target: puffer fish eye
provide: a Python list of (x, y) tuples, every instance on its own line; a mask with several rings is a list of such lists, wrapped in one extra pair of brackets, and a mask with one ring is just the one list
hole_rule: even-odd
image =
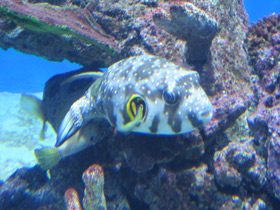
[(144, 99), (141, 95), (137, 94), (133, 94), (128, 101), (126, 106), (127, 112), (131, 120), (133, 120), (137, 114), (137, 110), (138, 112), (140, 107), (141, 109), (142, 111), (143, 109), (142, 117), (143, 115), (142, 119), (144, 118), (146, 111), (146, 104)]
[(163, 97), (165, 101), (168, 105), (175, 105), (179, 102), (180, 96), (178, 92), (169, 92), (166, 90), (164, 91), (163, 92)]

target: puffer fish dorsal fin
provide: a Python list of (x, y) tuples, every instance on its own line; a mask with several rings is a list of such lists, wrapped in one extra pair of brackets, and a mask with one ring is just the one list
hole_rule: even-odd
[(103, 72), (82, 72), (84, 73), (76, 74), (64, 80), (61, 84), (61, 86), (65, 85), (65, 84), (73, 82), (74, 80), (85, 79), (91, 79), (96, 80), (100, 78), (101, 76), (102, 78)]

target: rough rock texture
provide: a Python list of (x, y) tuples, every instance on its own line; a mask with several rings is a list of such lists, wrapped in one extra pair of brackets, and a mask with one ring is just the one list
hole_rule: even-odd
[[(108, 65), (118, 59), (146, 52), (167, 58), (182, 65), (188, 65), (199, 72), (202, 85), (210, 98), (214, 108), (214, 117), (204, 129), (183, 135), (165, 137), (136, 134), (125, 135), (111, 132), (109, 137), (97, 143), (94, 147), (66, 159), (50, 171), (52, 179), (46, 180), (43, 172), (37, 167), (30, 169), (21, 169), (0, 186), (0, 195), (17, 198), (16, 202), (0, 202), (0, 207), (24, 209), (27, 205), (29, 209), (64, 209), (63, 197), (66, 190), (73, 187), (82, 198), (84, 188), (81, 178), (84, 170), (94, 163), (103, 167), (105, 180), (104, 191), (108, 209), (257, 209), (275, 209), (280, 204), (279, 121), (280, 117), (279, 96), (280, 89), (279, 80), (279, 16), (273, 15), (254, 25), (248, 31), (248, 17), (240, 0), (214, 0), (168, 1), (144, 0), (140, 1), (114, 0), (49, 1), (53, 6), (45, 6), (60, 12), (66, 10), (76, 17), (72, 10), (86, 12), (87, 24), (93, 23), (93, 30), (102, 29), (101, 46), (89, 43), (75, 34), (64, 35), (35, 30), (22, 25), (7, 11), (0, 18), (0, 46), (5, 49), (11, 47), (51, 59), (68, 59), (84, 65)], [(11, 1), (16, 4), (32, 6), (38, 8), (46, 7), (40, 3), (35, 6), (34, 2), (44, 2), (35, 0), (23, 3)], [(182, 24), (182, 29), (178, 29), (182, 17), (194, 24), (191, 29)], [(104, 42), (104, 36), (116, 43), (116, 48), (112, 44)], [(103, 44), (115, 52), (111, 55), (105, 50)], [(47, 38), (58, 42), (37, 42)], [(201, 32), (197, 38), (190, 30)], [(210, 29), (209, 37), (202, 36)], [(3, 4), (0, 0), (0, 8), (3, 12)], [(46, 21), (39, 19), (39, 25)], [(199, 39), (203, 44), (194, 43)], [(94, 22), (87, 19), (93, 17)], [(191, 18), (195, 13), (197, 18)], [(202, 60), (197, 59), (201, 55)]]
[(279, 163), (280, 152), (280, 84), (280, 15), (273, 14), (267, 17), (253, 25), (250, 30), (247, 42), (248, 50), (253, 68), (251, 75), (252, 84), (251, 87), (254, 92), (256, 107), (253, 114), (248, 119), (248, 123), (251, 131), (257, 144), (260, 145), (260, 149), (267, 158), (267, 167), (268, 191), (272, 193), (276, 198), (280, 199), (280, 161)]
[(266, 183), (266, 173), (265, 160), (257, 154), (253, 146), (253, 142), (249, 141), (243, 142), (229, 142), (228, 146), (224, 147), (222, 151), (217, 151), (214, 156), (215, 178), (218, 185), (223, 188), (240, 188), (242, 184), (247, 187), (248, 185), (254, 191), (262, 189)]
[[(189, 64), (194, 64), (203, 63), (207, 60), (212, 40), (216, 34), (218, 30), (218, 25), (214, 18), (209, 16), (202, 10), (196, 7), (192, 4), (188, 2), (180, 1), (182, 2), (173, 2), (169, 4), (161, 4), (154, 10), (153, 15), (154, 22), (163, 29), (177, 37), (187, 42), (187, 46), (186, 58)], [(168, 7), (168, 11), (164, 10)]]
[(114, 38), (104, 32), (100, 26), (96, 22), (88, 10), (71, 5), (65, 5), (61, 7), (48, 4), (34, 4), (23, 1), (8, 1), (4, 0), (0, 2), (0, 18), (1, 22), (0, 31), (1, 42), (0, 46), (5, 49), (12, 47), (23, 52), (33, 54), (44, 57), (50, 60), (60, 61), (64, 59), (84, 65), (89, 65), (97, 62), (101, 63), (108, 62), (108, 63), (115, 62), (119, 53), (119, 48)]

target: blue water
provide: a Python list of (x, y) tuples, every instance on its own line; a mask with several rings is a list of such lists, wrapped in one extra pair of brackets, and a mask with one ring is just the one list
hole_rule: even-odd
[[(65, 72), (77, 69), (80, 67), (78, 64), (69, 63), (68, 61), (58, 62), (51, 62), (44, 59), (35, 56), (23, 54), (12, 49), (5, 51), (0, 48), (0, 67), (1, 71), (0, 84), (0, 92), (4, 91), (13, 92), (36, 92), (43, 91), (44, 83), (52, 76), (56, 74)], [(250, 22), (256, 22), (263, 17), (268, 15), (274, 12), (276, 13), (280, 13), (280, 0), (244, 0), (246, 9), (249, 14)]]
[(31, 55), (24, 54), (17, 51), (13, 49), (9, 49), (6, 51), (0, 49), (0, 66), (1, 70), (0, 85), (0, 92), (5, 91), (17, 93), (20, 92), (26, 93), (29, 92), (40, 92), (43, 90), (45, 82), (51, 77), (56, 74), (62, 73), (80, 68), (81, 66), (77, 64), (71, 63), (66, 60), (62, 62), (50, 62), (43, 58)]

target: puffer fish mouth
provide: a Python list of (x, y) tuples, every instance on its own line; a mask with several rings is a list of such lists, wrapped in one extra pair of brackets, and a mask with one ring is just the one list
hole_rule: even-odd
[(203, 112), (199, 115), (203, 118), (212, 118), (212, 110), (207, 110)]
[(133, 94), (128, 101), (126, 106), (126, 110), (129, 117), (131, 121), (133, 121), (137, 115), (139, 113), (136, 113), (140, 110), (142, 111), (141, 116), (142, 114), (142, 121), (144, 120), (147, 114), (147, 106), (144, 97), (139, 94)]

